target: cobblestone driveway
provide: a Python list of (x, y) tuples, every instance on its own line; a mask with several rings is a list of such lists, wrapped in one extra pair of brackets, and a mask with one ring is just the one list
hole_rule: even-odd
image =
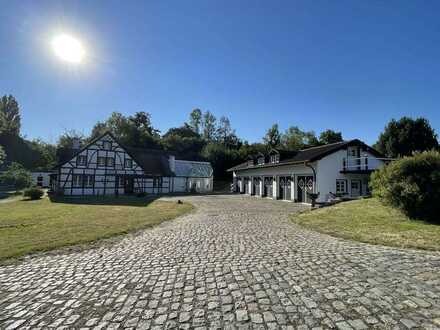
[(241, 196), (207, 196), (203, 197), (188, 197), (198, 208), (197, 212), (134, 235), (130, 235), (113, 245), (103, 244), (98, 248), (69, 254), (45, 255), (29, 259), (19, 265), (0, 267), (0, 327), (9, 329), (20, 328), (48, 328), (119, 329), (123, 328), (156, 329), (180, 327), (185, 328), (230, 328), (287, 329), (336, 328), (343, 329), (392, 328), (440, 328), (440, 254), (381, 247), (345, 241), (304, 230), (288, 221), (288, 214), (300, 210), (299, 206), (287, 202), (264, 200)]

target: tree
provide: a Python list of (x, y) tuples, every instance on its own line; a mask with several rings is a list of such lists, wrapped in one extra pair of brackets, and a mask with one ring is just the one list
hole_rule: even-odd
[(185, 123), (182, 127), (172, 128), (167, 131), (163, 136), (161, 140), (161, 144), (165, 150), (170, 151), (176, 154), (179, 158), (188, 159), (201, 159), (201, 153), (203, 146), (204, 148), (205, 143), (201, 136), (192, 129), (192, 127)]
[(15, 98), (11, 95), (8, 96), (4, 95), (0, 100), (0, 132), (5, 133), (9, 135), (13, 135), (18, 136), (20, 133), (21, 122), (20, 115), (20, 111), (18, 103)]
[(403, 117), (397, 121), (394, 119), (391, 120), (380, 135), (378, 140), (374, 146), (379, 151), (386, 155), (388, 157), (394, 158), (404, 156), (408, 156), (417, 151), (425, 151), (439, 148), (439, 145), (435, 131), (430, 125), (428, 120), (422, 117), (414, 119), (407, 117)]
[(74, 141), (76, 140), (82, 145), (87, 142), (87, 141), (83, 134), (79, 132), (74, 130), (69, 130), (71, 131), (66, 131), (59, 137), (56, 148), (56, 157), (58, 161), (64, 161), (72, 156), (72, 150), (74, 146)]
[(334, 143), (341, 142), (343, 141), (342, 134), (341, 132), (337, 132), (333, 130), (329, 129), (328, 129), (320, 133), (319, 139), (319, 143), (322, 144), (329, 144)]
[(4, 184), (9, 185), (13, 185), (17, 190), (25, 188), (31, 186), (32, 180), (30, 172), (25, 169), (21, 164), (14, 162), (7, 168), (7, 170), (2, 173), (0, 177), (0, 181)]
[(216, 118), (210, 111), (206, 111), (203, 116), (203, 137), (205, 141), (209, 142), (213, 141), (215, 136), (216, 130)]
[(197, 133), (200, 134), (200, 130), (202, 122), (202, 113), (200, 109), (196, 108), (190, 113), (190, 122), (189, 124), (192, 129)]
[(132, 116), (127, 117), (118, 112), (113, 112), (109, 118), (103, 122), (99, 122), (92, 128), (91, 140), (103, 134), (107, 131), (109, 131), (122, 143), (127, 146), (145, 148), (159, 148), (160, 144), (160, 139), (159, 130), (154, 128), (151, 122), (151, 114), (144, 112), (137, 112)]
[(315, 146), (319, 144), (319, 142), (314, 132), (315, 131), (303, 131), (297, 126), (291, 126), (286, 130), (281, 139), (283, 148), (290, 150), (298, 150), (303, 149), (310, 146)]
[(280, 146), (281, 140), (281, 135), (279, 131), (278, 124), (273, 124), (271, 128), (269, 128), (266, 134), (263, 138), (264, 143), (269, 147), (274, 148), (276, 148)]
[(221, 144), (217, 143), (208, 143), (203, 149), (202, 156), (207, 160), (213, 165), (214, 173), (214, 177), (223, 179), (228, 177), (227, 169), (237, 164), (237, 161), (239, 161), (239, 156), (238, 151), (230, 149)]

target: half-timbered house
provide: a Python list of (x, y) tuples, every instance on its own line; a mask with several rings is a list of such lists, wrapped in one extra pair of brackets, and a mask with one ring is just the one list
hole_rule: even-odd
[(56, 166), (51, 176), (51, 189), (55, 192), (67, 195), (116, 195), (138, 193), (163, 194), (177, 192), (187, 192), (191, 191), (204, 192), (212, 191), (213, 185), (213, 171), (210, 163), (180, 160), (176, 160), (174, 155), (158, 150), (125, 147), (110, 133), (106, 133), (81, 148), (76, 148), (70, 157)]

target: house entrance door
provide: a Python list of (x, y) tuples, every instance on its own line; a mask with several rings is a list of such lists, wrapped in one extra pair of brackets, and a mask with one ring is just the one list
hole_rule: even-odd
[(361, 195), (361, 180), (351, 180), (351, 196), (353, 197), (357, 197)]
[(134, 191), (134, 179), (131, 177), (125, 177), (124, 180), (124, 193), (127, 194), (132, 194)]

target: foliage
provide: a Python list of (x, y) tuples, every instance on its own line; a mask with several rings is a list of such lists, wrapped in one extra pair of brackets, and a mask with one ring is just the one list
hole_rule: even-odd
[(44, 191), (40, 188), (36, 187), (32, 187), (25, 189), (22, 196), (30, 198), (31, 200), (35, 200), (39, 199), (44, 195)]
[(6, 134), (18, 136), (20, 132), (21, 123), (20, 112), (19, 108), (18, 103), (15, 98), (11, 95), (5, 95), (0, 98), (0, 132)]
[(137, 112), (132, 116), (125, 116), (118, 112), (113, 112), (109, 118), (103, 122), (99, 122), (93, 127), (90, 139), (94, 139), (105, 132), (109, 131), (120, 140), (122, 144), (132, 147), (149, 148), (159, 148), (160, 144), (160, 138), (159, 131), (152, 126), (151, 120), (151, 116), (149, 113), (141, 112)]
[(374, 147), (379, 151), (389, 157), (394, 158), (404, 156), (409, 156), (416, 151), (425, 151), (439, 148), (439, 144), (437, 140), (437, 136), (434, 130), (430, 125), (427, 119), (421, 117), (414, 119), (407, 117), (403, 117), (397, 121), (393, 119), (391, 120), (380, 135), (378, 140)]
[(162, 147), (166, 150), (175, 153), (179, 158), (183, 159), (196, 160), (201, 158), (201, 152), (205, 144), (205, 142), (200, 135), (193, 130), (188, 124), (184, 124), (182, 127), (172, 128), (167, 131), (163, 136), (161, 140)]
[(341, 132), (337, 132), (333, 130), (329, 129), (328, 129), (320, 133), (319, 139), (319, 143), (322, 144), (329, 144), (334, 143), (341, 142), (343, 141), (342, 134)]
[(281, 135), (279, 129), (278, 124), (273, 124), (267, 131), (265, 136), (263, 138), (264, 143), (270, 148), (276, 148), (280, 146), (281, 142)]
[(216, 118), (210, 111), (206, 111), (203, 115), (203, 123), (202, 121), (203, 127), (203, 138), (208, 142), (212, 141), (215, 139), (216, 127)]
[(21, 164), (13, 162), (9, 166), (6, 171), (1, 174), (0, 179), (1, 183), (8, 185), (13, 185), (17, 190), (25, 188), (31, 186), (32, 180), (30, 172), (25, 169)]
[(214, 168), (214, 177), (219, 178), (225, 178), (226, 174), (225, 173), (226, 169), (234, 166), (242, 160), (239, 156), (238, 151), (230, 149), (223, 145), (218, 143), (209, 143), (202, 149), (202, 154), (203, 158), (215, 165)]
[(400, 209), (410, 217), (427, 220), (440, 223), (440, 153), (436, 151), (431, 151), (413, 154), (413, 156), (407, 157), (397, 160), (373, 173), (370, 184), (373, 191), (373, 195), (378, 197), (385, 203)]
[(281, 137), (282, 147), (288, 150), (298, 150), (303, 149), (310, 146), (315, 146), (319, 144), (319, 142), (314, 132), (312, 131), (303, 131), (297, 126), (290, 126)]
[(193, 110), (192, 111), (190, 114), (190, 121), (189, 125), (195, 133), (200, 134), (202, 122), (202, 111), (198, 108)]

